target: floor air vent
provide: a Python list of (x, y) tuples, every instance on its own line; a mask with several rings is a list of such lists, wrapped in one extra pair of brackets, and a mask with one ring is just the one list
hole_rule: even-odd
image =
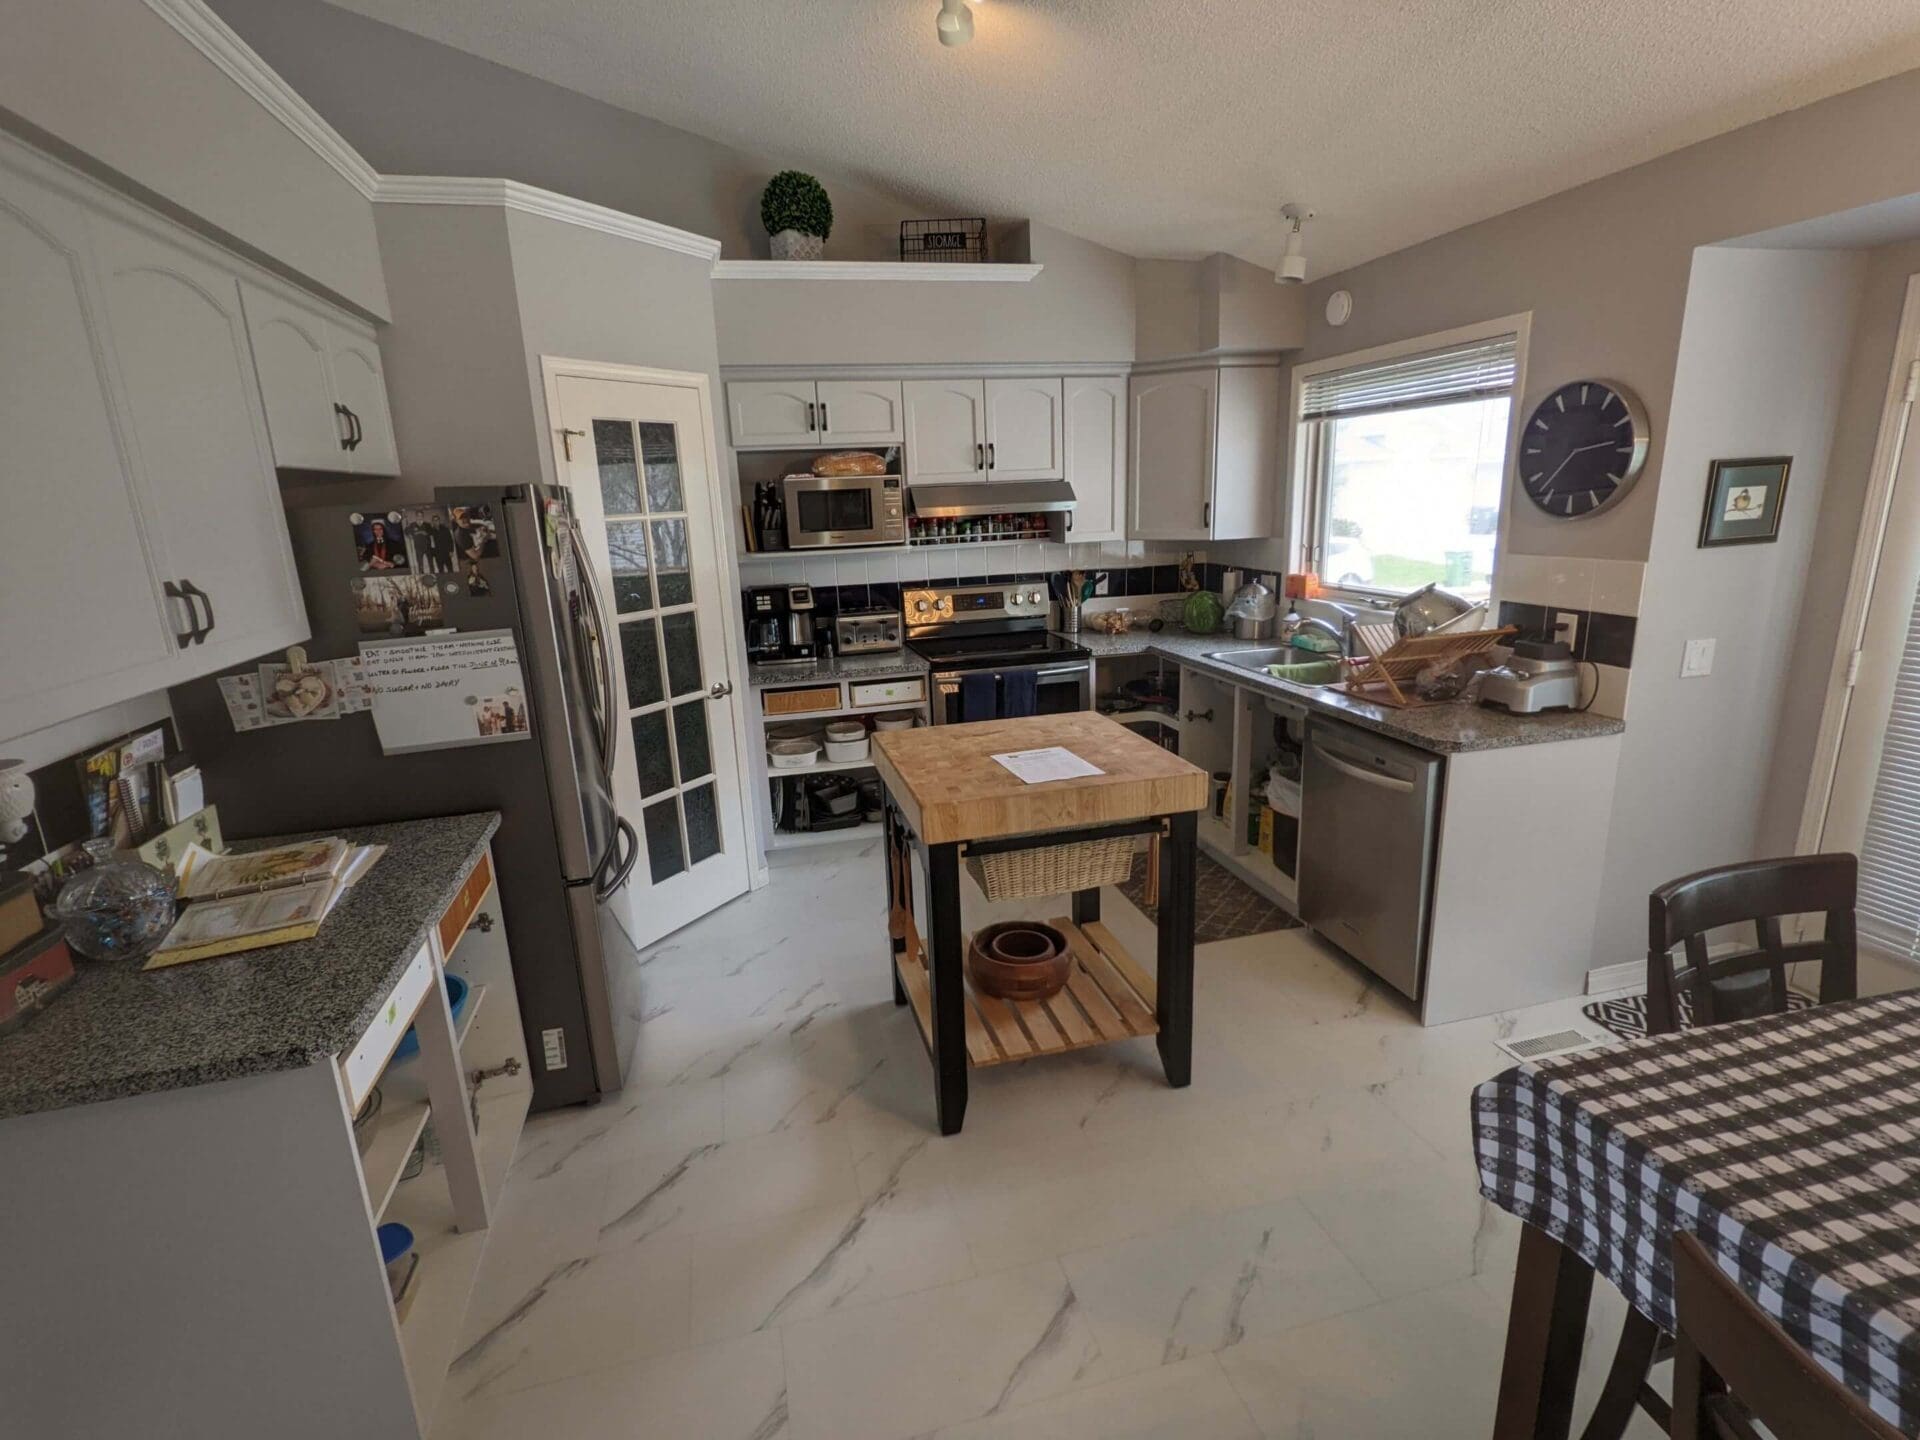
[(1532, 1061), (1609, 1044), (1609, 1037), (1602, 1035), (1597, 1036), (1578, 1029), (1564, 1029), (1537, 1035), (1495, 1042), (1497, 1047), (1518, 1061)]

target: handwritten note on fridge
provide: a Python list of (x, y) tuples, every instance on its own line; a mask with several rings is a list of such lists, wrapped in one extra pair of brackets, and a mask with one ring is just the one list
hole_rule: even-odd
[(362, 642), (360, 650), (375, 726), (386, 754), (432, 749), (530, 739), (528, 699), (512, 631), (497, 630), (415, 639)]

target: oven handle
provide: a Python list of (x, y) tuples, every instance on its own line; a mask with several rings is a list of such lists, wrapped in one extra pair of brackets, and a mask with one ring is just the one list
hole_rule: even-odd
[[(1047, 667), (1004, 667), (990, 672), (998, 678), (1010, 673), (1017, 673), (1030, 669), (1034, 670), (1038, 679), (1042, 680), (1066, 677), (1078, 677), (1086, 675), (1091, 671), (1087, 663)], [(956, 671), (937, 671), (932, 673), (931, 678), (941, 693), (953, 693), (958, 690), (961, 678), (965, 674), (978, 672)]]

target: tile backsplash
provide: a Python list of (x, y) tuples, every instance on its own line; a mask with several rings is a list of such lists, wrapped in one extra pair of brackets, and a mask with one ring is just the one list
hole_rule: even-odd
[[(837, 557), (830, 554), (792, 555), (742, 567), (742, 585), (807, 583), (814, 587), (819, 607), (839, 612), (858, 608), (898, 606), (902, 590), (942, 585), (1037, 583), (1049, 586), (1073, 568), (1102, 575), (1096, 594), (1109, 597), (1165, 594), (1178, 592), (1180, 560), (1188, 549), (1149, 547), (1141, 542), (1089, 543), (1016, 542), (1005, 544), (921, 547), (895, 554)], [(1219, 590), (1222, 566), (1204, 563), (1203, 552), (1193, 551), (1202, 585)]]
[(1514, 625), (1527, 638), (1552, 639), (1558, 614), (1570, 613), (1577, 618), (1576, 657), (1593, 665), (1582, 682), (1594, 694), (1592, 709), (1624, 718), (1645, 564), (1631, 561), (1510, 554), (1503, 557), (1497, 579), (1495, 617), (1500, 625)]

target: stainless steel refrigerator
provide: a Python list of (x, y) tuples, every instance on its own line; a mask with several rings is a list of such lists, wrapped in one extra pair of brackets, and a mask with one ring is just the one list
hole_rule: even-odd
[[(176, 688), (169, 694), (182, 742), (198, 764), (230, 838), (327, 829), (365, 823), (495, 809), (503, 815), (493, 854), (539, 1110), (586, 1101), (618, 1088), (637, 1023), (609, 998), (626, 987), (636, 958), (606, 903), (626, 880), (639, 850), (633, 828), (614, 811), (612, 777), (615, 711), (607, 625), (569, 514), (565, 490), (528, 487), (436, 490), (432, 504), (465, 521), (451, 546), (429, 533), (415, 555), (407, 535), (371, 530), (369, 517), (415, 512), (368, 489), (349, 502), (291, 509), (288, 520), (311, 626), (309, 660), (354, 657), (361, 642), (428, 627), (514, 633), (525, 687), (529, 740), (385, 754), (368, 713), (236, 731), (215, 676)], [(434, 584), (424, 614), (416, 604), (385, 622), (369, 615), (364, 580), (386, 576), (401, 554), (409, 555), (404, 573)]]

